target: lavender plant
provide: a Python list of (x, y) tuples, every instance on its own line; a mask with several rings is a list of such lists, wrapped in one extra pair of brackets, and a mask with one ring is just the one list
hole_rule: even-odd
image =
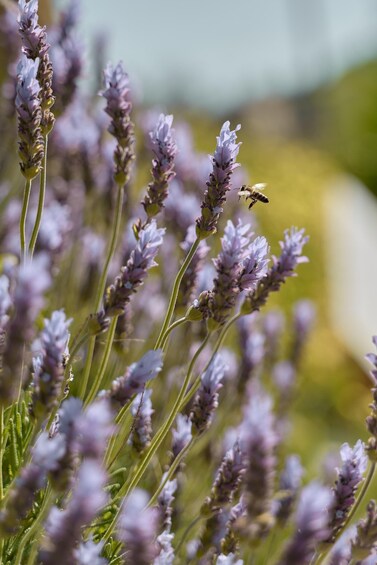
[[(195, 149), (186, 126), (168, 114), (144, 117), (140, 124), (146, 135), (146, 143), (136, 142), (133, 118), (142, 112), (133, 108), (132, 85), (122, 63), (105, 67), (103, 88), (95, 99), (83, 97), (78, 81), (84, 65), (77, 27), (79, 13), (73, 1), (48, 33), (38, 22), (38, 0), (19, 0), (18, 20), (10, 10), (5, 20), (13, 19), (11, 55), (18, 50), (17, 72), (8, 77), (14, 85), (13, 118), (18, 124), (20, 170), (25, 180), (25, 192), (19, 195), (17, 182), (1, 207), (0, 340), (0, 562), (7, 564), (99, 564), (167, 565), (175, 563), (224, 564), (252, 563), (318, 565), (326, 561), (375, 559), (377, 543), (375, 501), (368, 502), (367, 515), (354, 530), (349, 528), (374, 476), (377, 457), (377, 356), (372, 353), (373, 400), (367, 426), (371, 438), (340, 448), (342, 462), (333, 488), (315, 482), (302, 486), (303, 468), (298, 455), (289, 453), (289, 415), (314, 315), (312, 303), (300, 300), (294, 307), (288, 340), (282, 312), (263, 308), (307, 259), (302, 253), (308, 239), (303, 229), (289, 227), (282, 236), (280, 255), (270, 257), (269, 241), (262, 235), (255, 235), (227, 200), (232, 188), (237, 189), (238, 125), (233, 130), (228, 120), (222, 126), (207, 164)], [(4, 117), (4, 131), (11, 141), (10, 117)], [(39, 176), (39, 195), (34, 195), (30, 183)], [(149, 167), (151, 177), (140, 187)], [(21, 46), (14, 38), (17, 25)]]

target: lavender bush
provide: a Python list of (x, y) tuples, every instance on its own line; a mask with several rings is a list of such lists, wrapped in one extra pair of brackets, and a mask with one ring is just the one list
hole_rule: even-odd
[[(38, 0), (19, 0), (17, 21), (12, 11), (2, 14), (1, 28), (9, 33), (9, 74), (1, 109), (3, 147), (9, 150), (17, 126), (19, 171), (25, 183), (22, 195), (18, 183), (5, 184), (16, 165), (17, 152), (0, 155), (5, 177), (1, 179), (0, 372), (0, 549), (2, 564), (96, 564), (167, 565), (175, 563), (222, 564), (261, 563), (298, 565), (328, 563), (375, 563), (377, 551), (376, 503), (364, 499), (377, 462), (377, 356), (372, 354), (373, 401), (367, 423), (370, 439), (340, 446), (341, 463), (332, 486), (308, 480), (297, 454), (288, 453), (289, 416), (305, 347), (314, 317), (313, 304), (303, 300), (294, 306), (290, 347), (282, 348), (284, 322), (281, 312), (264, 309), (271, 296), (308, 261), (303, 251), (308, 238), (303, 228), (290, 227), (282, 234), (280, 255), (272, 257), (266, 237), (254, 234), (240, 209), (226, 203), (230, 190), (238, 188), (239, 125), (223, 124), (207, 164), (193, 148), (187, 127), (165, 114), (141, 116), (139, 131), (133, 126), (140, 111), (133, 108), (132, 88), (122, 63), (105, 67), (101, 98), (84, 96), (77, 85), (84, 65), (77, 29), (77, 4), (72, 2), (49, 33), (38, 22)], [(193, 478), (209, 467), (214, 471), (211, 483), (203, 472), (203, 483), (196, 493)], [(355, 528), (350, 525), (357, 509), (366, 506), (366, 516)], [(190, 516), (183, 504), (186, 496), (195, 501), (196, 512)], [(140, 186), (138, 173), (151, 168), (146, 187)], [(136, 144), (135, 131), (142, 132)]]

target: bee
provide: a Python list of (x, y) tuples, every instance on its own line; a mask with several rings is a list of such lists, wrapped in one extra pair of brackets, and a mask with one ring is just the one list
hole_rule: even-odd
[(258, 183), (252, 186), (244, 185), (243, 184), (238, 193), (239, 199), (244, 195), (246, 202), (248, 199), (252, 199), (249, 206), (248, 209), (251, 209), (258, 201), (264, 203), (268, 203), (269, 201), (268, 197), (264, 195), (261, 191), (266, 187), (266, 183)]

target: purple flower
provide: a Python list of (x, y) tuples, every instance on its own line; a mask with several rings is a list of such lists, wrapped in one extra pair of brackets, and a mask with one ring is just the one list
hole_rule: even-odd
[(165, 531), (157, 537), (157, 544), (160, 550), (158, 556), (153, 560), (153, 565), (173, 565), (175, 556), (174, 554), (174, 550), (172, 546), (172, 541), (175, 536), (167, 531)]
[(176, 420), (176, 428), (173, 428), (172, 431), (173, 438), (172, 447), (173, 458), (175, 459), (179, 454), (188, 444), (192, 438), (192, 423), (189, 417), (182, 414), (178, 414)]
[[(377, 384), (377, 354), (373, 353), (370, 353), (366, 355), (366, 359), (374, 366), (374, 368), (370, 373), (372, 377), (374, 383)], [(377, 348), (377, 336), (373, 336), (372, 341), (376, 348)]]
[(292, 227), (291, 229), (284, 232), (284, 241), (280, 241), (281, 253), (279, 257), (273, 257), (273, 265), (269, 269), (266, 275), (259, 281), (255, 290), (248, 294), (243, 304), (242, 309), (243, 314), (248, 314), (261, 308), (266, 302), (270, 292), (278, 291), (287, 278), (296, 275), (295, 269), (298, 264), (309, 261), (306, 257), (302, 255), (302, 250), (309, 238), (304, 235), (304, 230)]
[(46, 54), (49, 48), (49, 45), (46, 40), (46, 36), (45, 27), (42, 28), (38, 23), (38, 0), (19, 0), (19, 9), (20, 11), (18, 19), (19, 27), (19, 32), (21, 36), (23, 53), (30, 59), (34, 60)]
[(299, 457), (295, 455), (291, 455), (286, 458), (285, 465), (280, 477), (279, 484), (279, 489), (282, 494), (276, 502), (274, 510), (274, 514), (277, 520), (284, 524), (285, 524), (290, 517), (298, 492), (301, 486), (301, 481), (304, 471)]
[(203, 433), (211, 424), (213, 418), (214, 412), (218, 406), (218, 393), (222, 386), (221, 381), (223, 380), (226, 368), (221, 356), (216, 354), (213, 360), (201, 377), (201, 385), (195, 397), (192, 409), (190, 415), (191, 420), (198, 434)]
[(285, 549), (282, 557), (279, 561), (279, 565), (308, 565), (312, 558), (317, 544), (324, 541), (328, 536), (329, 531), (328, 526), (329, 518), (329, 514), (333, 501), (333, 497), (329, 488), (323, 486), (316, 482), (312, 482), (302, 490), (299, 500), (298, 507), (295, 516), (295, 521), (296, 531)]
[(9, 319), (9, 315), (8, 314), (12, 305), (12, 299), (10, 295), (9, 290), (10, 283), (9, 278), (5, 275), (1, 275), (0, 278), (0, 333), (4, 329)]
[(135, 489), (128, 497), (125, 501), (118, 523), (118, 537), (126, 545), (128, 562), (140, 565), (150, 565), (151, 561), (158, 555), (158, 548), (155, 539), (157, 534), (158, 516), (157, 512), (155, 508), (145, 508), (148, 503), (148, 496), (146, 492), (140, 489)]
[[(377, 538), (377, 509), (375, 500), (371, 500), (368, 504), (367, 509), (367, 516), (358, 522), (357, 527), (357, 533), (355, 537), (351, 542), (351, 561), (369, 565), (373, 565), (376, 559), (375, 550)], [(369, 555), (372, 558), (369, 560)]]
[(25, 349), (31, 342), (34, 336), (34, 323), (44, 303), (43, 295), (49, 286), (51, 281), (50, 276), (47, 271), (47, 257), (39, 255), (31, 262), (26, 263), (19, 268), (16, 286), (13, 299), (14, 307), (14, 314), (8, 323), (6, 341), (3, 356), (3, 368), (0, 378), (0, 402), (7, 405), (14, 399), (18, 391), (19, 379), (23, 380), (22, 368), (24, 360), (27, 366), (27, 358), (25, 354)]
[(76, 438), (75, 440), (81, 455), (88, 458), (101, 459), (104, 454), (108, 440), (115, 430), (113, 423), (113, 417), (108, 399), (101, 399), (90, 404), (85, 412), (81, 413), (74, 423)]
[(301, 300), (295, 304), (293, 315), (294, 335), (294, 339), (292, 347), (292, 355), (291, 355), (293, 364), (297, 367), (299, 363), (305, 343), (314, 321), (315, 317), (315, 309), (313, 303), (309, 300)]
[(143, 282), (147, 275), (148, 270), (157, 265), (154, 260), (163, 241), (164, 229), (158, 229), (154, 220), (153, 221), (140, 231), (137, 243), (131, 254), (126, 266), (122, 267), (121, 272), (116, 278), (113, 284), (108, 288), (104, 298), (104, 307), (103, 311), (99, 313), (99, 320), (121, 314), (134, 293)]
[(224, 235), (221, 241), (222, 249), (218, 256), (214, 261), (217, 273), (214, 283), (212, 294), (212, 301), (211, 306), (212, 316), (218, 324), (224, 324), (236, 302), (237, 297), (241, 291), (240, 282), (240, 278), (243, 271), (243, 261), (246, 260), (249, 242), (249, 225), (243, 225), (241, 221), (236, 226), (229, 220), (224, 231)]
[(212, 162), (212, 171), (207, 182), (207, 189), (204, 196), (201, 215), (196, 221), (196, 230), (198, 238), (203, 239), (216, 232), (219, 219), (223, 210), (222, 206), (226, 198), (226, 194), (230, 188), (230, 180), (233, 170), (238, 166), (235, 160), (238, 154), (240, 143), (236, 143), (236, 133), (240, 128), (239, 124), (234, 131), (230, 131), (230, 122), (226, 121), (222, 126), (219, 137), (217, 137), (217, 146), (214, 155), (210, 158)]
[(169, 183), (175, 176), (174, 167), (174, 159), (177, 152), (177, 148), (174, 137), (174, 131), (172, 128), (173, 116), (161, 114), (155, 128), (150, 134), (151, 146), (155, 156), (152, 162), (152, 174), (153, 180), (148, 186), (147, 194), (142, 203), (145, 211), (149, 219), (159, 213), (164, 206), (164, 202), (168, 195)]
[(259, 236), (252, 242), (247, 251), (247, 256), (243, 262), (243, 269), (240, 278), (240, 290), (250, 291), (254, 289), (258, 281), (266, 275), (267, 271), (269, 247), (267, 240), (263, 237)]
[(162, 369), (162, 361), (163, 353), (161, 349), (157, 350), (152, 350), (148, 352), (137, 362), (132, 364), (127, 370), (125, 375), (113, 381), (110, 391), (107, 394), (111, 400), (119, 403), (123, 406), (127, 401), (131, 400), (133, 396), (143, 391), (145, 384), (149, 381), (155, 378)]
[(343, 463), (341, 468), (337, 468), (337, 478), (335, 486), (333, 489), (335, 502), (332, 511), (332, 519), (330, 524), (331, 530), (329, 541), (334, 537), (341, 528), (352, 506), (355, 502), (355, 494), (359, 485), (363, 480), (363, 476), (367, 468), (368, 458), (365, 453), (363, 441), (359, 440), (352, 449), (347, 443), (342, 445), (340, 452), (341, 458)]
[(41, 128), (42, 112), (41, 108), (40, 95), (41, 88), (37, 79), (37, 75), (39, 64), (39, 59), (34, 60), (28, 59), (23, 53), (17, 67), (17, 77), (16, 96), (15, 103), (18, 116), (19, 146), (20, 167), (23, 175), (29, 180), (33, 179), (40, 171), (44, 152)]
[(104, 77), (105, 89), (100, 92), (100, 95), (104, 97), (107, 103), (105, 111), (110, 117), (111, 121), (108, 131), (115, 137), (117, 144), (114, 154), (115, 172), (114, 178), (117, 183), (123, 185), (127, 183), (130, 177), (132, 163), (135, 157), (134, 152), (134, 127), (130, 117), (132, 106), (130, 99), (129, 79), (127, 74), (123, 69), (122, 63), (120, 62), (114, 67), (109, 63), (104, 72)]
[(275, 454), (278, 439), (275, 429), (275, 421), (272, 409), (272, 399), (258, 387), (253, 387), (250, 394), (250, 399), (246, 407), (243, 421), (240, 428), (242, 450), (245, 456), (246, 466), (244, 482), (246, 490), (246, 498), (249, 519), (254, 520), (259, 516), (271, 511), (275, 472), (276, 459)]
[(152, 427), (151, 418), (154, 412), (152, 405), (151, 398), (152, 391), (150, 390), (145, 390), (136, 396), (131, 406), (131, 413), (134, 418), (133, 431), (130, 439), (130, 443), (138, 453), (142, 453), (146, 447), (148, 447), (150, 443), (152, 435)]
[(104, 565), (108, 564), (108, 560), (104, 558), (100, 557), (104, 544), (104, 542), (94, 543), (90, 538), (89, 540), (80, 544), (78, 548), (74, 552), (74, 562), (78, 565)]
[(38, 491), (45, 486), (48, 472), (52, 471), (56, 468), (58, 460), (62, 457), (65, 451), (65, 445), (64, 438), (57, 436), (50, 439), (47, 432), (42, 432), (32, 450), (32, 460), (27, 466), (23, 468), (9, 493), (6, 504), (0, 513), (0, 532), (3, 537), (7, 537), (16, 533), (22, 524), (22, 521), (27, 515), (31, 509)]
[(81, 538), (81, 531), (83, 527), (89, 525), (106, 502), (107, 498), (104, 488), (106, 481), (106, 474), (98, 462), (91, 460), (82, 462), (74, 489), (65, 509), (63, 510), (53, 507), (47, 519), (46, 528), (47, 535), (46, 548), (42, 549), (39, 556), (40, 562), (44, 565), (63, 565), (67, 563), (73, 563), (76, 548)]
[(35, 418), (44, 418), (52, 411), (58, 399), (64, 377), (64, 357), (68, 352), (68, 342), (70, 334), (67, 330), (72, 320), (67, 320), (63, 310), (52, 312), (51, 319), (44, 319), (44, 328), (40, 335), (40, 343), (38, 356), (33, 359), (33, 385), (31, 411)]
[(279, 344), (279, 340), (283, 331), (285, 322), (284, 316), (281, 311), (277, 310), (271, 310), (264, 316), (263, 321), (263, 329), (266, 339), (266, 358), (270, 364), (275, 362), (278, 352)]
[[(340, 537), (334, 545), (329, 555), (329, 565), (349, 565), (351, 558), (351, 540), (355, 537), (356, 533), (356, 526), (352, 526), (346, 530)], [(363, 560), (362, 565), (367, 565)]]
[[(162, 524), (162, 529), (170, 532), (171, 524), (171, 518), (173, 511), (172, 507), (174, 499), (174, 494), (177, 489), (177, 479), (176, 479), (166, 481), (166, 482), (161, 493), (158, 498), (158, 506), (160, 521)], [(166, 474), (164, 474), (161, 481), (164, 481)]]
[(201, 514), (205, 516), (220, 511), (222, 507), (232, 501), (233, 497), (241, 482), (245, 469), (245, 463), (243, 454), (238, 441), (236, 441), (232, 448), (227, 451), (216, 474), (210, 495), (205, 501), (201, 509)]

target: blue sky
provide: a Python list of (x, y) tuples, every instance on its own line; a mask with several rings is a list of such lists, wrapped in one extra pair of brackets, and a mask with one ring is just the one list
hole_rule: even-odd
[[(149, 103), (165, 103), (177, 98), (198, 106), (223, 110), (253, 98), (305, 89), (320, 82), (326, 77), (337, 76), (355, 62), (371, 56), (377, 49), (377, 4), (375, 0), (231, 0), (82, 0), (81, 35), (88, 46), (95, 31), (109, 32), (108, 56), (115, 62), (122, 59), (132, 79), (138, 86), (143, 100)], [(64, 0), (58, 0), (57, 5), (65, 5)]]

